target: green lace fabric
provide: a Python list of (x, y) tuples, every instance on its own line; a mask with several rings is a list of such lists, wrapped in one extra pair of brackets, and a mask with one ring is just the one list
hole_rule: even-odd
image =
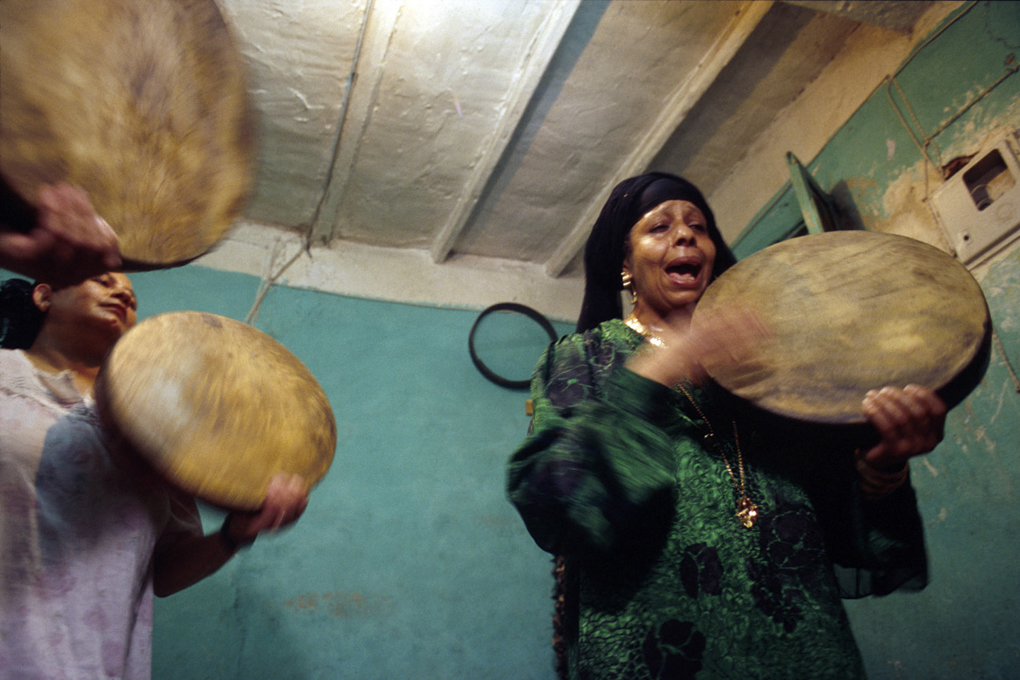
[[(566, 558), (566, 638), (571, 678), (645, 678), (848, 679), (864, 677), (863, 665), (840, 599), (923, 587), (927, 579), (922, 525), (909, 483), (881, 501), (867, 502), (860, 495), (850, 449), (836, 443), (840, 436), (772, 420), (709, 388), (688, 388), (715, 431), (723, 451), (703, 443), (709, 428), (685, 395), (630, 372), (623, 364), (643, 341), (620, 320), (612, 320), (582, 335), (571, 335), (550, 346), (539, 364), (532, 385), (534, 416), (528, 438), (509, 461), (508, 492), (539, 547)], [(739, 430), (749, 492), (760, 513), (753, 528), (744, 528), (736, 516), (738, 494), (722, 455), (737, 469), (733, 422)]]

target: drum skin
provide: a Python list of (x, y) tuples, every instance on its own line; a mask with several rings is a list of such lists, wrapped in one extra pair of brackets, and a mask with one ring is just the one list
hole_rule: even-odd
[(213, 0), (3, 0), (0, 4), (0, 169), (7, 183), (30, 204), (35, 204), (39, 184), (65, 182), (84, 188), (96, 210), (117, 232), (126, 269), (148, 269), (180, 264), (204, 254), (227, 232), (242, 208), (250, 187), (255, 151), (254, 117), (247, 90), (247, 73), (224, 20)]
[(978, 384), (987, 366), (991, 325), (985, 298), (978, 283), (961, 263), (934, 247), (912, 238), (875, 232), (843, 231), (804, 236), (775, 244), (737, 263), (710, 285), (697, 306), (692, 323), (697, 324), (719, 309), (741, 307), (755, 311), (773, 333), (758, 349), (755, 361), (738, 366), (706, 365), (707, 373), (726, 390), (773, 414), (815, 423), (858, 424), (866, 422), (860, 405), (869, 389), (917, 384), (939, 392), (950, 408), (958, 403)]
[(152, 317), (138, 324), (119, 340), (104, 362), (95, 389), (102, 422), (120, 436), (163, 477), (188, 494), (227, 509), (254, 510), (262, 504), (270, 479), (279, 472), (299, 474), (311, 485), (321, 480), (332, 462), (337, 437), (334, 416), (324, 392), (307, 368), (280, 343), (249, 325), (224, 317), (200, 312), (173, 312)]

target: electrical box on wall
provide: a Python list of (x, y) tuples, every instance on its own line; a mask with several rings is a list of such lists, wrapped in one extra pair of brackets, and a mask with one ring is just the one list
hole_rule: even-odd
[(931, 194), (932, 204), (959, 260), (965, 264), (974, 263), (1020, 229), (1020, 147), (1015, 130), (1007, 129), (995, 134), (967, 165)]

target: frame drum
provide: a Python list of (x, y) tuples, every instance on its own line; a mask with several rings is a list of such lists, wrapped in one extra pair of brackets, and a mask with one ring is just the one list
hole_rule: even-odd
[(332, 461), (337, 437), (334, 415), (322, 389), (308, 369), (276, 340), (246, 324), (228, 318), (201, 312), (173, 312), (149, 318), (123, 335), (104, 362), (95, 391), (100, 414), (105, 425), (119, 435), (161, 475), (186, 493), (223, 508), (254, 511), (262, 504), (269, 481), (277, 472), (298, 473), (312, 486), (323, 477)]
[(937, 248), (911, 238), (874, 232), (842, 231), (803, 236), (776, 244), (744, 259), (720, 276), (706, 291), (694, 312), (693, 324), (719, 309), (741, 307), (755, 311), (771, 329), (773, 336), (760, 347), (758, 359), (744, 366), (705, 365), (708, 374), (728, 391), (769, 412), (809, 422), (840, 424), (866, 423), (860, 404), (869, 389), (917, 384), (938, 392), (951, 409), (977, 385), (987, 367), (991, 329), (989, 312), (980, 286), (962, 264)]
[(203, 254), (225, 234), (239, 213), (249, 190), (255, 151), (254, 117), (248, 96), (246, 71), (226, 24), (214, 0), (4, 0), (0, 5), (0, 167), (4, 183), (30, 204), (34, 204), (39, 185), (63, 181), (86, 190), (96, 210), (118, 234), (125, 269), (148, 269), (182, 264)]

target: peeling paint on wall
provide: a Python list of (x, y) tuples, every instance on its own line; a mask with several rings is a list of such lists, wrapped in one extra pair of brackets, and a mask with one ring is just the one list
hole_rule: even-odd
[(304, 593), (288, 600), (283, 602), (283, 606), (296, 611), (315, 612), (323, 612), (333, 617), (341, 618), (364, 618), (384, 616), (397, 608), (393, 596), (365, 595), (358, 592), (327, 591), (322, 593)]
[(925, 242), (948, 253), (952, 252), (948, 239), (939, 227), (929, 205), (930, 190), (941, 182), (941, 178), (936, 169), (922, 160), (914, 165), (903, 170), (899, 177), (888, 185), (882, 198), (880, 216), (874, 216), (870, 224), (865, 224), (866, 228), (876, 231), (906, 236)]

